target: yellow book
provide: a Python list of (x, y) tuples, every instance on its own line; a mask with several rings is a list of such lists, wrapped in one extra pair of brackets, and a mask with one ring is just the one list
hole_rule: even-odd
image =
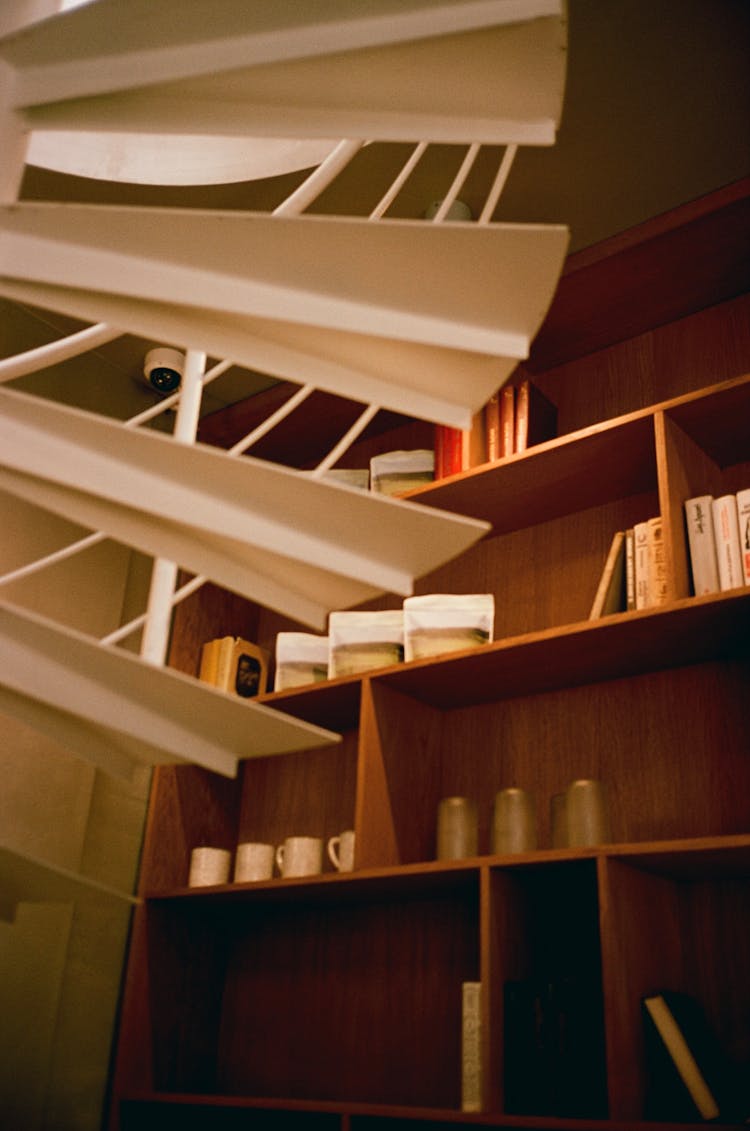
[(203, 646), (200, 669), (200, 678), (222, 690), (248, 698), (257, 696), (267, 689), (269, 658), (268, 652), (257, 645), (241, 638), (229, 635), (209, 641)]

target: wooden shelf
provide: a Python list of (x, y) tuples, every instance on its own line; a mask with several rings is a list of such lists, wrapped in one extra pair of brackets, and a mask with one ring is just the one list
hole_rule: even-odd
[[(190, 766), (158, 770), (145, 846), (115, 1082), (114, 1131), (179, 1126), (188, 1108), (229, 1127), (233, 1113), (330, 1131), (461, 1125), (549, 1131), (687, 1131), (688, 1124), (645, 1121), (649, 1093), (640, 1002), (644, 995), (665, 986), (695, 994), (736, 1064), (750, 1064), (750, 950), (737, 942), (750, 936), (750, 762), (746, 720), (750, 648), (750, 586), (705, 597), (691, 596), (682, 502), (692, 494), (733, 492), (750, 483), (750, 299), (736, 297), (748, 273), (739, 263), (750, 198), (750, 183), (689, 207), (603, 247), (573, 257), (530, 367), (557, 405), (562, 434), (527, 451), (420, 488), (408, 498), (492, 524), (482, 541), (420, 581), (419, 592), (493, 592), (496, 639), (474, 649), (263, 696), (260, 703), (343, 734), (341, 743), (306, 755), (245, 761), (235, 784)], [(565, 1095), (549, 1072), (529, 1100), (514, 1098), (502, 1071), (518, 1034), (505, 1011), (506, 983), (577, 984), (575, 1019), (587, 1058), (567, 1066)], [(185, 886), (190, 847), (200, 843), (280, 842), (298, 831), (326, 839), (348, 827), (356, 831), (355, 871), (339, 875), (327, 864), (316, 877), (195, 890)], [(664, 606), (586, 620), (612, 535), (656, 514), (662, 517), (671, 593)], [(581, 848), (551, 848), (551, 801), (577, 778), (600, 778), (608, 787), (613, 841)], [(482, 983), (484, 1113), (460, 1111), (461, 982)], [(492, 803), (497, 791), (511, 784), (535, 797), (539, 848), (513, 857), (490, 854)], [(435, 860), (436, 813), (441, 799), (458, 795), (477, 800), (479, 856), (449, 863)], [(216, 605), (176, 619), (174, 656), (186, 669)], [(255, 639), (268, 648), (289, 621), (255, 610), (248, 618)], [(406, 427), (363, 441), (361, 458), (413, 435)], [(315, 1033), (315, 1045), (301, 1044), (300, 1029)]]
[(346, 722), (350, 722), (362, 679), (391, 688), (421, 702), (447, 710), (634, 675), (680, 665), (747, 656), (743, 637), (750, 629), (750, 590), (742, 589), (725, 594), (685, 599), (668, 606), (612, 615), (598, 620), (575, 623), (499, 641), (478, 648), (433, 659), (410, 661), (360, 677), (350, 677), (303, 690), (281, 691), (261, 698), (263, 702), (272, 702), (290, 714), (313, 721), (333, 718), (332, 710), (339, 704), (347, 704)]

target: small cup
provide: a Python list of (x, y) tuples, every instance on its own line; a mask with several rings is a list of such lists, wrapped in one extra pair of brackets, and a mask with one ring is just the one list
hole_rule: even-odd
[(580, 779), (571, 783), (566, 792), (566, 805), (568, 844), (572, 846), (588, 846), (608, 842), (611, 838), (606, 786), (601, 782), (591, 779)]
[(534, 797), (521, 788), (505, 788), (496, 794), (493, 812), (492, 835), (492, 852), (499, 854), (533, 851), (537, 845), (536, 808)]
[(465, 797), (449, 797), (441, 800), (438, 807), (437, 826), (437, 860), (452, 860), (475, 856), (477, 852), (478, 830), (477, 807), (474, 801)]
[(330, 838), (327, 843), (327, 853), (332, 864), (339, 872), (352, 872), (354, 863), (355, 834), (353, 830), (348, 830)]
[(206, 846), (200, 846), (193, 849), (191, 853), (188, 885), (192, 887), (211, 886), (223, 884), (228, 881), (231, 861), (231, 853), (228, 849)]
[(553, 794), (550, 800), (550, 839), (552, 848), (564, 848), (568, 846), (567, 811), (567, 800), (565, 791)]
[(296, 877), (316, 874), (322, 872), (322, 838), (303, 836), (289, 836), (276, 850), (275, 857), (277, 866), (283, 878)]
[(275, 851), (273, 844), (257, 842), (244, 842), (237, 845), (234, 870), (234, 882), (256, 882), (270, 879), (273, 874)]

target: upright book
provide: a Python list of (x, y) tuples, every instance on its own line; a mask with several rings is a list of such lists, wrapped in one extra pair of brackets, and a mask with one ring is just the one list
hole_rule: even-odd
[(515, 452), (521, 452), (532, 446), (553, 438), (557, 435), (557, 406), (544, 395), (528, 378), (516, 385), (515, 404), (515, 425), (514, 448)]
[(266, 650), (253, 643), (234, 636), (226, 636), (206, 642), (202, 649), (199, 676), (201, 680), (228, 692), (247, 698), (255, 697), (267, 689), (269, 656)]
[(712, 508), (717, 557), (718, 576), (721, 592), (733, 589), (744, 585), (744, 577), (740, 544), (737, 499), (736, 494), (727, 494), (713, 499)]
[(461, 1076), (461, 1107), (464, 1112), (480, 1112), (482, 1108), (482, 1063), (481, 982), (462, 982)]
[(736, 495), (740, 544), (740, 550), (743, 576), (745, 585), (750, 584), (750, 488), (738, 491)]
[(719, 592), (719, 583), (712, 511), (713, 496), (708, 494), (685, 499), (684, 506), (691, 570), (693, 593), (698, 596)]

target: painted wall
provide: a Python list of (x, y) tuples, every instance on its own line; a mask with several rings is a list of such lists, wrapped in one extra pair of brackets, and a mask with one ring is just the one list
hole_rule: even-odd
[[(95, 899), (68, 903), (17, 903), (0, 922), (0, 1109), (3, 1125), (30, 1131), (92, 1131), (99, 1128), (130, 907), (121, 901)], [(0, 715), (0, 846), (78, 873), (129, 893), (134, 886), (150, 773), (144, 768), (130, 783), (114, 780), (15, 719)], [(100, 637), (120, 623), (124, 605), (137, 602), (144, 585), (143, 569), (134, 579), (130, 550), (105, 541), (93, 549), (3, 589), (3, 598)], [(82, 532), (69, 524), (0, 493), (0, 527), (7, 533), (0, 546), (0, 570), (3, 574), (69, 543)]]

